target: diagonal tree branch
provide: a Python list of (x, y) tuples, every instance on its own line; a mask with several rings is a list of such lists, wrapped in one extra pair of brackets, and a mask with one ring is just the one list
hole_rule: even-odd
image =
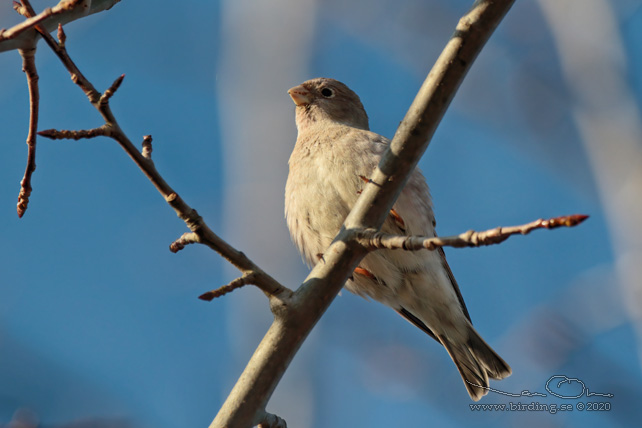
[[(104, 11), (109, 9), (121, 0), (61, 0), (58, 5), (44, 11), (40, 15), (33, 14), (29, 16), (30, 19), (7, 30), (0, 30), (0, 52), (18, 49), (27, 49), (35, 44), (40, 36), (34, 28), (36, 26), (40, 27), (44, 32), (50, 32), (57, 28), (58, 24), (66, 24), (89, 15)], [(16, 2), (19, 8), (21, 7), (20, 3)]]
[(498, 24), (513, 4), (513, 0), (477, 0), (470, 11), (459, 21), (455, 33), (433, 67), (397, 131), (393, 140), (354, 208), (348, 216), (341, 231), (324, 254), (325, 263), (318, 263), (295, 294), (292, 305), (280, 307), (273, 301), (272, 306), (276, 319), (266, 334), (210, 427), (246, 427), (255, 422), (257, 415), (264, 411), (266, 404), (292, 358), (313, 327), (343, 286), (348, 277), (366, 253), (366, 249), (356, 241), (359, 230), (370, 228), (379, 229), (397, 197), (425, 149), (470, 66)]
[(209, 301), (222, 296), (235, 290), (246, 285), (253, 284), (256, 280), (256, 275), (253, 273), (248, 273), (232, 281), (228, 284), (221, 287), (215, 290), (209, 291), (199, 296), (199, 299)]

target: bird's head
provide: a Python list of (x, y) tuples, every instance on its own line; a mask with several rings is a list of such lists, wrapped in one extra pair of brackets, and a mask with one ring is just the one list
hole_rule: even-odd
[(328, 78), (316, 78), (305, 82), (290, 89), (288, 93), (296, 105), (296, 120), (299, 131), (316, 122), (328, 120), (357, 128), (369, 130), (368, 117), (358, 96), (344, 84), (336, 80)]

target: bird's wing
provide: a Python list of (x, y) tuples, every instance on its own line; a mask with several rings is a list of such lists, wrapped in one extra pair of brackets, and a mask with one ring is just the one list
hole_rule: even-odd
[[(430, 194), (424, 177), (419, 168), (416, 168), (398, 200), (385, 225), (386, 232), (407, 235), (437, 236), (434, 228), (435, 224)], [(459, 302), (462, 310), (468, 320), (472, 322), (457, 282), (446, 260), (444, 251), (441, 247), (435, 250), (451, 284)], [(421, 326), (410, 320), (416, 325), (423, 330)]]
[(458, 285), (457, 281), (456, 281), (452, 272), (446, 260), (444, 251), (442, 247), (440, 247), (436, 250), (439, 253), (443, 266), (447, 273), (451, 283), (455, 291), (463, 312), (468, 320), (472, 323), (471, 319), (464, 300)]

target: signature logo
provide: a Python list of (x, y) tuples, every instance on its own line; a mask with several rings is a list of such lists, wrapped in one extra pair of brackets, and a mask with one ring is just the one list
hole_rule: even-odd
[[(545, 389), (550, 395), (564, 399), (577, 399), (583, 397), (589, 397), (596, 396), (610, 398), (614, 397), (613, 393), (603, 393), (590, 391), (583, 381), (577, 378), (570, 378), (564, 375), (553, 375), (545, 382)], [(540, 392), (532, 392), (528, 390), (521, 391), (520, 393), (513, 393), (482, 386), (466, 381), (470, 384), (477, 387), (482, 388), (495, 393), (511, 397), (547, 397), (548, 394)]]

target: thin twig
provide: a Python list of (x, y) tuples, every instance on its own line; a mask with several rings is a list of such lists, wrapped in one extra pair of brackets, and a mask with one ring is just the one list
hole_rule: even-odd
[(17, 213), (20, 218), (24, 215), (27, 209), (30, 195), (32, 191), (31, 180), (32, 175), (36, 168), (36, 133), (38, 124), (39, 106), (39, 91), (38, 82), (39, 78), (35, 63), (35, 55), (36, 47), (26, 50), (19, 50), (23, 60), (23, 70), (26, 74), (28, 86), (30, 106), (30, 114), (28, 135), (26, 141), (28, 146), (27, 163), (24, 176), (20, 184), (20, 189), (17, 206)]
[(492, 245), (501, 243), (513, 235), (518, 234), (525, 235), (536, 229), (552, 229), (560, 227), (572, 227), (578, 225), (589, 217), (585, 215), (572, 215), (546, 219), (539, 219), (524, 225), (505, 227), (501, 227), (479, 232), (471, 230), (456, 236), (440, 237), (405, 236), (384, 233), (371, 229), (356, 232), (358, 242), (369, 250), (388, 249), (402, 249), (407, 251), (428, 250), (433, 250), (440, 247), (475, 247)]
[[(100, 94), (90, 82), (85, 77), (71, 59), (67, 53), (65, 43), (66, 37), (60, 23), (58, 25), (58, 35), (60, 43), (55, 40), (48, 32), (39, 25), (35, 25), (35, 29), (40, 34), (48, 45), (60, 59), (71, 75), (72, 81), (78, 85), (85, 93), (92, 104), (96, 103), (100, 98)], [(19, 13), (27, 17), (34, 17), (35, 11), (28, 0), (22, 0), (22, 4), (14, 1), (14, 9)]]
[(254, 284), (257, 278), (257, 274), (253, 273), (244, 274), (244, 275), (217, 289), (206, 292), (199, 296), (199, 299), (207, 301), (211, 301), (214, 299), (222, 296), (246, 285)]
[[(123, 74), (117, 78), (112, 84), (102, 95), (98, 101), (102, 104), (106, 104), (111, 97), (113, 96), (120, 86), (123, 81), (125, 77), (125, 74)], [(62, 29), (62, 26), (59, 27)]]
[[(250, 284), (254, 285), (260, 289), (269, 297), (278, 294), (282, 300), (287, 300), (293, 295), (293, 291), (286, 287), (280, 284), (276, 294), (274, 290), (273, 278), (268, 275), (260, 269), (256, 270), (251, 269), (243, 271), (243, 275), (230, 283), (219, 288), (202, 294), (198, 299), (209, 301), (228, 293), (237, 288)], [(188, 245), (198, 243), (203, 243), (201, 235), (194, 232), (189, 232), (183, 234), (180, 238), (170, 244), (170, 251), (175, 253), (182, 250)]]
[(63, 130), (49, 129), (40, 131), (36, 134), (53, 140), (66, 139), (71, 139), (75, 140), (86, 139), (94, 138), (100, 136), (109, 136), (109, 129), (103, 125), (103, 126), (96, 128), (88, 130)]
[(187, 232), (189, 233), (184, 233), (181, 237), (170, 244), (170, 252), (176, 253), (181, 250), (185, 248), (185, 246), (196, 243), (199, 243), (199, 235), (193, 232)]

